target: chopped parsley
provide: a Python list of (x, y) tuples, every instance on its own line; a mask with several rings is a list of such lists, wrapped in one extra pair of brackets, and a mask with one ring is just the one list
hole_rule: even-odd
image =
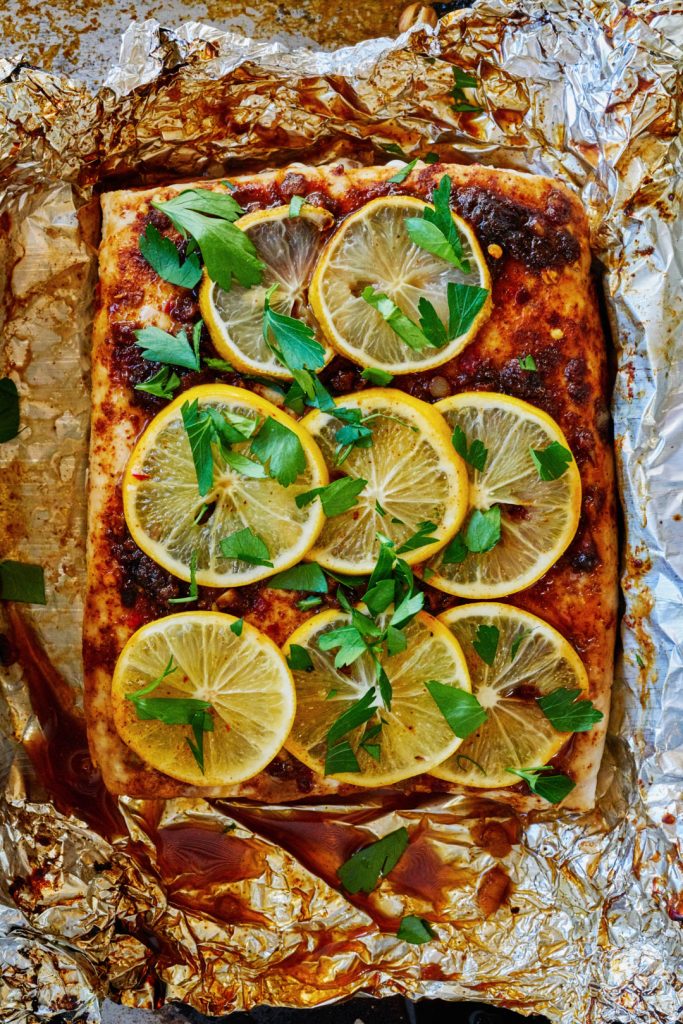
[(193, 332), (193, 344), (191, 344), (183, 328), (177, 335), (173, 335), (155, 326), (149, 326), (135, 331), (136, 343), (142, 350), (142, 357), (148, 360), (198, 371), (200, 367), (199, 354), (198, 350), (201, 327), (201, 320), (199, 326), (199, 331), (195, 328)]
[(405, 828), (401, 827), (356, 852), (338, 868), (337, 875), (346, 891), (352, 894), (360, 892), (370, 893), (378, 884), (380, 880), (388, 875), (396, 865), (408, 846), (409, 836)]
[(306, 458), (302, 444), (297, 434), (273, 417), (267, 417), (251, 442), (251, 451), (267, 469), (269, 475), (285, 487), (293, 483), (306, 468)]
[(367, 367), (361, 373), (362, 378), (377, 386), (384, 387), (388, 386), (393, 380), (393, 375), (390, 373), (379, 368)]
[(531, 791), (553, 804), (559, 804), (575, 787), (575, 783), (567, 776), (560, 772), (548, 775), (547, 772), (554, 772), (552, 766), (547, 765), (525, 769), (506, 768), (507, 772), (514, 774), (526, 781)]
[(397, 172), (387, 179), (387, 183), (402, 183), (408, 176), (415, 167), (418, 161), (418, 158), (416, 158), (405, 164), (403, 168), (400, 168)]
[(202, 276), (202, 270), (196, 253), (189, 254), (183, 262), (177, 247), (171, 239), (163, 236), (153, 224), (148, 224), (144, 234), (139, 237), (139, 249), (145, 259), (162, 279), (177, 286), (189, 288), (194, 288)]
[(244, 624), (244, 618), (239, 618), (234, 621), (229, 627), (231, 631), (234, 635), (238, 637), (242, 635)]
[(481, 624), (477, 628), (476, 634), (473, 644), (474, 649), (479, 656), (487, 665), (492, 666), (495, 659), (500, 637), (500, 632), (497, 626)]
[(268, 586), (275, 589), (307, 591), (324, 595), (328, 590), (327, 580), (321, 568), (315, 563), (303, 563), (282, 571), (269, 578), (267, 582)]
[(287, 663), (292, 671), (303, 671), (308, 672), (313, 671), (314, 665), (309, 653), (303, 646), (296, 644), (292, 644), (289, 648), (289, 653), (287, 657)]
[(528, 354), (522, 357), (518, 357), (518, 362), (521, 369), (528, 372), (537, 372), (537, 365), (532, 355)]
[(455, 451), (476, 470), (483, 473), (488, 455), (488, 450), (481, 440), (475, 438), (468, 447), (466, 434), (460, 426), (456, 424), (453, 429), (452, 442)]
[(538, 472), (539, 478), (544, 481), (552, 481), (562, 477), (573, 460), (571, 452), (557, 441), (553, 441), (547, 448), (538, 450), (530, 448), (530, 453)]
[(421, 216), (406, 218), (404, 223), (408, 234), (414, 244), (451, 264), (465, 274), (470, 273), (470, 265), (468, 260), (464, 258), (461, 237), (451, 212), (450, 202), (451, 196), (451, 178), (444, 174), (432, 195), (433, 208), (426, 206)]
[(295, 499), (298, 508), (302, 508), (311, 503), (316, 497), (320, 498), (325, 515), (332, 517), (345, 513), (355, 506), (359, 495), (367, 484), (367, 480), (345, 476), (327, 485), (315, 488), (297, 495)]
[(459, 68), (454, 66), (453, 69), (453, 76), (454, 82), (451, 93), (452, 101), (452, 107), (455, 112), (480, 112), (484, 109), (479, 105), (470, 101), (465, 93), (465, 89), (474, 89), (479, 84), (477, 78)]
[(315, 334), (312, 328), (300, 320), (277, 312), (271, 308), (271, 299), (278, 286), (274, 283), (267, 291), (264, 302), (263, 335), (265, 342), (281, 364), (289, 371), (303, 392), (310, 398), (315, 398), (315, 386), (312, 374), (325, 365), (325, 349), (315, 338)]
[(595, 724), (603, 719), (603, 713), (594, 707), (591, 701), (587, 699), (576, 699), (582, 693), (580, 689), (572, 689), (561, 687), (538, 699), (537, 702), (543, 713), (554, 728), (561, 732), (585, 732), (590, 730)]
[(500, 506), (495, 505), (484, 512), (476, 508), (471, 515), (464, 534), (464, 542), (469, 552), (476, 553), (483, 553), (489, 551), (501, 541), (501, 513)]
[(233, 533), (220, 541), (220, 548), (223, 555), (227, 558), (238, 560), (253, 566), (273, 567), (268, 548), (264, 540), (250, 528), (246, 527)]
[(14, 601), (18, 602), (44, 605), (47, 603), (46, 599), (43, 567), (39, 565), (7, 559), (0, 561), (0, 600)]
[(304, 197), (297, 195), (291, 197), (289, 208), (289, 217), (294, 218), (300, 215), (302, 208), (305, 203)]
[(446, 685), (437, 680), (428, 680), (425, 685), (440, 711), (454, 734), (462, 739), (466, 738), (478, 729), (487, 719), (487, 714), (473, 693), (451, 686)]
[(168, 604), (176, 604), (188, 603), (196, 601), (198, 596), (198, 587), (196, 577), (197, 564), (198, 560), (198, 555), (196, 549), (191, 553), (190, 564), (190, 585), (188, 594), (184, 597), (169, 598)]
[(397, 554), (403, 554), (412, 551), (429, 544), (438, 543), (439, 538), (433, 535), (434, 531), (438, 529), (437, 524), (430, 521), (424, 521), (419, 523), (416, 530), (397, 550)]
[(147, 380), (139, 384), (135, 385), (135, 389), (152, 395), (160, 398), (169, 399), (173, 398), (175, 391), (180, 384), (180, 380), (176, 373), (167, 366), (163, 366), (160, 370)]
[(426, 919), (413, 915), (408, 915), (401, 920), (397, 934), (397, 938), (412, 944), (420, 945), (429, 941), (436, 936), (430, 924)]

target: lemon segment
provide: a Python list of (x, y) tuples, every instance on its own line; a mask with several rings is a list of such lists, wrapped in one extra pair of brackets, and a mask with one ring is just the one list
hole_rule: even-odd
[(364, 422), (372, 427), (372, 447), (353, 447), (341, 465), (337, 465), (339, 446), (335, 435), (344, 424), (329, 413), (316, 410), (305, 417), (303, 424), (318, 444), (331, 474), (368, 480), (355, 505), (348, 512), (328, 518), (309, 557), (332, 571), (354, 574), (370, 573), (374, 567), (379, 551), (378, 532), (394, 541), (398, 550), (416, 532), (419, 524), (432, 521), (435, 528), (428, 533), (437, 540), (401, 555), (410, 565), (422, 561), (445, 544), (457, 531), (464, 517), (467, 501), (467, 475), (464, 463), (453, 448), (446, 423), (433, 406), (393, 389), (371, 389), (336, 400), (337, 405), (362, 411)]
[[(279, 285), (269, 304), (275, 312), (298, 318), (314, 330), (320, 343), (326, 344), (308, 300), (308, 287), (314, 266), (322, 248), (326, 234), (334, 221), (330, 212), (305, 204), (297, 216), (291, 218), (289, 205), (272, 209), (255, 211), (239, 219), (235, 224), (248, 235), (265, 267), (260, 285), (246, 288), (235, 282), (228, 292), (210, 279), (205, 270), (199, 294), (200, 310), (217, 352), (240, 372), (291, 380), (291, 375), (268, 348), (263, 337), (263, 322), (265, 295), (272, 284)], [(332, 351), (326, 346), (326, 362), (332, 357)]]
[[(322, 529), (324, 517), (318, 501), (299, 510), (295, 501), (297, 494), (328, 483), (327, 470), (321, 452), (309, 434), (292, 418), (262, 398), (246, 390), (217, 384), (197, 387), (180, 395), (152, 420), (133, 451), (123, 479), (123, 501), (125, 520), (136, 544), (158, 564), (181, 579), (189, 580), (192, 555), (196, 555), (198, 584), (213, 587), (226, 587), (251, 583), (294, 565), (307, 553)], [(197, 399), (200, 411), (210, 406), (219, 412), (241, 415), (261, 422), (270, 416), (293, 432), (302, 444), (307, 466), (294, 483), (285, 487), (272, 478), (258, 479), (242, 475), (225, 463), (217, 445), (213, 444), (214, 482), (211, 492), (201, 497), (189, 442), (180, 407)], [(220, 546), (221, 539), (247, 527), (261, 537), (266, 544), (273, 567), (255, 566), (223, 556)], [(232, 445), (233, 452), (248, 454), (249, 442)]]
[[(171, 615), (143, 626), (129, 639), (119, 658), (113, 675), (111, 697), (116, 728), (124, 742), (149, 765), (179, 781), (198, 786), (226, 786), (245, 781), (261, 771), (282, 748), (295, 714), (295, 693), (292, 678), (281, 652), (270, 639), (246, 622), (239, 637), (229, 628), (237, 619), (225, 614), (201, 611)], [(191, 725), (170, 725), (156, 719), (139, 719), (134, 702), (126, 698), (163, 674), (172, 658), (173, 671), (149, 694), (150, 698), (194, 699), (210, 702), (213, 730), (203, 732), (203, 773), (188, 743), (194, 739)]]
[(555, 442), (569, 449), (567, 440), (557, 423), (542, 411), (520, 400), (499, 394), (474, 392), (455, 395), (436, 404), (452, 432), (457, 425), (464, 433), (467, 445), (479, 440), (488, 450), (483, 472), (466, 463), (469, 480), (469, 516), (476, 508), (484, 512), (497, 505), (501, 515), (501, 540), (488, 551), (467, 554), (463, 561), (455, 563), (444, 562), (445, 551), (440, 552), (429, 563), (429, 584), (450, 594), (470, 599), (497, 598), (514, 593), (530, 586), (546, 573), (568, 547), (577, 530), (581, 508), (581, 479), (574, 460), (557, 480), (541, 480), (530, 449), (541, 450)]
[[(538, 617), (514, 607), (494, 602), (483, 602), (462, 605), (448, 610), (439, 617), (459, 642), (466, 658), (474, 695), (487, 713), (488, 719), (463, 742), (457, 753), (432, 770), (432, 774), (443, 780), (479, 788), (507, 787), (519, 783), (519, 778), (505, 770), (543, 766), (562, 749), (570, 734), (557, 731), (543, 713), (535, 700), (561, 687), (588, 692), (588, 677), (579, 656), (559, 632)], [(490, 666), (480, 657), (474, 646), (481, 625), (495, 627), (499, 632), (495, 658)]]
[[(347, 735), (362, 771), (334, 774), (339, 781), (362, 787), (378, 787), (392, 784), (425, 772), (454, 753), (462, 741), (451, 730), (425, 685), (431, 679), (469, 691), (470, 683), (462, 651), (447, 628), (426, 613), (420, 613), (405, 627), (406, 651), (380, 659), (394, 689), (390, 710), (386, 709), (376, 690), (377, 716)], [(324, 773), (328, 732), (333, 723), (375, 684), (375, 667), (370, 655), (365, 654), (342, 671), (334, 667), (334, 652), (320, 650), (317, 643), (322, 635), (349, 622), (348, 614), (332, 610), (314, 616), (296, 630), (285, 645), (284, 652), (287, 656), (293, 643), (305, 648), (313, 664), (313, 671), (293, 671), (297, 697), (297, 714), (285, 746), (292, 754), (320, 775)], [(380, 733), (371, 741), (379, 746), (379, 760), (375, 759), (360, 746), (367, 731), (379, 722), (380, 715), (384, 722)]]
[(442, 324), (448, 325), (447, 285), (451, 283), (474, 285), (490, 290), (490, 277), (484, 256), (472, 228), (454, 213), (453, 218), (462, 239), (463, 253), (472, 268), (468, 274), (418, 246), (410, 239), (405, 226), (405, 218), (419, 216), (429, 204), (411, 196), (390, 196), (372, 200), (344, 220), (322, 252), (310, 285), (310, 301), (316, 317), (334, 347), (356, 363), (398, 374), (422, 371), (444, 364), (463, 349), (490, 315), (490, 295), (465, 334), (450, 341), (442, 348), (429, 347), (417, 352), (409, 347), (361, 296), (368, 284), (385, 294), (417, 325), (420, 319), (419, 302), (422, 296), (432, 304)]

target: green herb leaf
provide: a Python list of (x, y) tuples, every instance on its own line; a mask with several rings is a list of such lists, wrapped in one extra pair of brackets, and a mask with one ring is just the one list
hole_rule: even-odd
[(489, 294), (488, 290), (477, 286), (448, 282), (447, 293), (449, 313), (449, 324), (448, 331), (450, 339), (458, 338), (469, 331), (476, 317), (484, 305)]
[(244, 624), (244, 618), (239, 618), (230, 625), (230, 629), (232, 633), (238, 637), (242, 635)]
[(389, 153), (399, 157), (404, 160), (407, 160), (408, 158), (402, 148), (396, 143), (382, 144), (382, 149)]
[(436, 680), (429, 680), (425, 685), (454, 734), (462, 739), (466, 738), (478, 729), (487, 719), (487, 714), (478, 701), (474, 694), (455, 687), (446, 685)]
[(254, 566), (260, 566), (273, 567), (268, 548), (263, 538), (247, 527), (233, 533), (220, 541), (220, 548), (222, 553), (226, 558), (235, 559)]
[(555, 771), (551, 766), (543, 766), (523, 769), (506, 768), (506, 771), (518, 776), (526, 781), (531, 791), (553, 804), (559, 804), (575, 787), (575, 782), (561, 772), (549, 775), (544, 773)]
[(342, 739), (327, 749), (324, 770), (324, 775), (332, 775), (340, 773), (345, 773), (360, 772), (361, 769), (356, 756), (352, 749), (348, 740)]
[(314, 596), (309, 596), (296, 602), (296, 606), (299, 610), (304, 611), (320, 606), (322, 603), (322, 598)]
[(198, 399), (194, 399), (191, 403), (185, 402), (181, 408), (181, 414), (189, 442), (196, 473), (199, 492), (203, 498), (213, 487), (213, 476), (214, 466), (212, 444), (214, 429), (212, 418), (206, 410), (199, 410)]
[(343, 668), (353, 663), (367, 651), (367, 643), (363, 636), (355, 625), (348, 624), (322, 634), (319, 638), (318, 645), (321, 650), (331, 650), (338, 648), (334, 663), (336, 668)]
[(404, 167), (400, 169), (393, 175), (387, 179), (387, 183), (402, 183), (414, 168), (418, 162), (418, 158), (415, 158), (405, 165)]
[(537, 372), (537, 365), (532, 355), (526, 355), (522, 357), (518, 357), (518, 362), (521, 369), (530, 372)]
[(453, 102), (452, 105), (455, 112), (479, 112), (484, 109), (477, 104), (470, 101), (465, 94), (464, 89), (469, 88), (475, 88), (478, 84), (478, 80), (473, 76), (457, 67), (453, 67), (454, 83), (451, 94)]
[(380, 581), (371, 588), (366, 591), (363, 599), (366, 606), (372, 615), (376, 617), (386, 610), (394, 601), (395, 593), (395, 585), (394, 581), (390, 579)]
[(160, 370), (147, 380), (139, 384), (135, 385), (135, 389), (165, 399), (171, 399), (180, 383), (180, 380), (175, 372), (171, 371), (168, 366), (163, 366)]
[(587, 732), (598, 722), (602, 720), (604, 716), (602, 712), (595, 708), (591, 701), (587, 699), (576, 699), (581, 693), (581, 689), (572, 689), (561, 687), (538, 699), (537, 703), (554, 728), (561, 732)]
[(320, 498), (326, 516), (331, 517), (345, 513), (356, 505), (358, 496), (367, 485), (367, 481), (361, 478), (342, 477), (330, 484), (304, 492), (296, 496), (295, 500), (297, 507), (301, 508), (311, 503), (316, 497)]
[(424, 602), (424, 594), (420, 592), (408, 593), (395, 609), (390, 620), (389, 625), (399, 629), (405, 627), (418, 613), (423, 608)]
[(175, 336), (154, 326), (150, 326), (135, 331), (136, 343), (142, 350), (142, 355), (145, 359), (171, 365), (184, 367), (193, 370), (199, 370), (199, 359), (188, 339), (184, 328)]
[(449, 342), (449, 338), (445, 327), (438, 315), (433, 305), (422, 295), (418, 301), (418, 308), (420, 319), (420, 326), (425, 336), (434, 347), (441, 348)]
[[(333, 745), (339, 740), (350, 732), (362, 725), (374, 716), (377, 711), (377, 707), (375, 703), (376, 691), (373, 686), (357, 701), (351, 705), (334, 721), (327, 734), (327, 741), (329, 746)], [(323, 634), (322, 639), (331, 634)]]
[(227, 465), (242, 475), (254, 479), (265, 479), (267, 475), (266, 471), (262, 465), (240, 453), (229, 450), (223, 452), (223, 457)]
[(423, 161), (428, 164), (432, 164), (436, 163), (440, 161), (440, 157), (438, 153), (434, 152), (429, 152), (422, 157)]
[(405, 828), (401, 827), (358, 851), (339, 867), (337, 874), (344, 888), (351, 894), (361, 892), (370, 893), (377, 885), (381, 879), (387, 876), (396, 865), (405, 851), (409, 841), (409, 835)]
[(173, 604), (177, 603), (180, 604), (193, 602), (197, 600), (198, 594), (198, 587), (196, 577), (197, 564), (198, 560), (198, 555), (195, 549), (190, 556), (190, 588), (187, 596), (174, 598), (169, 598), (168, 603)]
[(644, 660), (642, 658), (639, 654), (635, 654), (635, 659), (638, 665), (642, 670), (645, 666)]
[(432, 535), (437, 528), (437, 524), (430, 521), (425, 521), (418, 524), (417, 530), (397, 549), (397, 554), (401, 554), (415, 550), (426, 545), (438, 542), (438, 538)]
[(438, 225), (422, 216), (404, 218), (404, 222), (408, 235), (414, 244), (462, 270), (462, 262), (461, 257), (457, 255), (449, 241)]
[(19, 432), (20, 415), (19, 406), (19, 397), (16, 385), (12, 379), (8, 377), (0, 378), (0, 443), (6, 442), (15, 438)]
[(136, 701), (140, 698), (147, 695), (157, 688), (169, 675), (174, 673), (178, 668), (172, 654), (164, 669), (160, 675), (154, 678), (142, 688), (127, 696), (126, 699)]
[(304, 647), (297, 644), (290, 645), (289, 653), (287, 657), (287, 663), (292, 671), (303, 671), (308, 672), (313, 671), (314, 665), (309, 653)]
[(387, 631), (386, 642), (388, 654), (391, 656), (404, 651), (407, 649), (407, 639), (403, 631), (393, 626), (388, 626)]
[(498, 646), (500, 635), (499, 629), (495, 626), (480, 624), (477, 629), (475, 639), (473, 642), (474, 649), (479, 656), (487, 665), (491, 666), (494, 662)]
[(11, 560), (3, 560), (0, 564), (0, 600), (46, 605), (46, 600), (43, 568), (38, 565)]
[(231, 196), (198, 188), (193, 188), (184, 191), (167, 202), (152, 202), (153, 206), (166, 214), (178, 231), (195, 239), (201, 252), (209, 277), (225, 290), (230, 290), (234, 276), (245, 288), (261, 282), (264, 266), (247, 234), (236, 227), (233, 222), (244, 212)]
[(175, 285), (192, 289), (201, 279), (202, 273), (199, 260), (195, 254), (189, 255), (181, 264), (181, 258), (178, 249), (172, 240), (162, 235), (153, 224), (149, 224), (146, 229), (145, 234), (139, 237), (139, 248), (144, 258), (162, 279)]
[(304, 197), (297, 195), (291, 197), (289, 208), (289, 217), (292, 218), (299, 216), (301, 212), (301, 210), (305, 203)]
[(495, 505), (485, 512), (478, 509), (473, 511), (466, 528), (464, 536), (465, 543), (469, 551), (475, 553), (481, 553), (491, 550), (501, 539), (501, 515), (500, 506)]
[(272, 309), (270, 301), (278, 286), (274, 284), (267, 291), (264, 302), (263, 335), (266, 343), (281, 364), (288, 369), (305, 394), (310, 398), (315, 398), (315, 387), (311, 373), (325, 365), (325, 348), (316, 340), (313, 329), (302, 321), (279, 313)]
[(401, 920), (397, 934), (397, 938), (412, 944), (420, 945), (429, 941), (436, 936), (428, 921), (420, 917), (413, 915), (408, 915)]
[(213, 369), (231, 373), (236, 372), (234, 367), (227, 361), (220, 358), (208, 357), (203, 360), (205, 365)]
[(282, 486), (286, 487), (293, 483), (306, 468), (306, 459), (303, 447), (296, 433), (272, 417), (267, 417), (251, 443), (251, 452), (267, 467), (269, 476), (277, 480)]
[(212, 422), (216, 437), (224, 449), (230, 450), (231, 445), (243, 443), (251, 437), (258, 426), (258, 419), (226, 411), (220, 412), (211, 406), (207, 406), (206, 411)]
[(367, 367), (361, 373), (361, 377), (373, 384), (380, 387), (386, 387), (393, 381), (393, 374), (378, 368)]
[(468, 448), (467, 438), (465, 433), (460, 426), (456, 424), (453, 431), (452, 438), (452, 444), (457, 453), (478, 471), (483, 472), (486, 462), (488, 454), (488, 450), (484, 444), (479, 439), (475, 439)]
[(510, 661), (514, 661), (518, 653), (523, 640), (531, 635), (531, 630), (523, 629), (515, 638), (511, 644), (510, 655)]
[(458, 533), (449, 543), (443, 551), (441, 560), (443, 565), (452, 564), (461, 564), (469, 554), (469, 550), (463, 538), (462, 533)]
[(190, 725), (193, 731), (194, 742), (186, 736), (186, 741), (194, 757), (202, 772), (204, 771), (203, 742), (204, 732), (214, 731), (214, 722), (210, 712), (212, 705), (206, 701), (190, 698), (142, 698), (134, 693), (126, 697), (134, 702), (137, 716), (140, 720), (156, 720), (168, 725)]
[(267, 582), (268, 586), (275, 589), (310, 591), (321, 594), (327, 593), (328, 585), (325, 576), (320, 567), (315, 563), (302, 563), (276, 574), (269, 578)]
[(431, 343), (420, 328), (408, 318), (396, 304), (384, 293), (377, 293), (372, 285), (368, 285), (362, 293), (362, 299), (374, 308), (400, 338), (414, 350), (419, 351), (430, 346)]
[(547, 448), (539, 450), (529, 449), (541, 480), (548, 481), (555, 480), (562, 477), (573, 460), (571, 452), (557, 441), (553, 441)]

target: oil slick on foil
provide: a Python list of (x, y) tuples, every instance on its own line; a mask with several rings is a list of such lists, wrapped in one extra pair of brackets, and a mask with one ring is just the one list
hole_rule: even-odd
[[(0, 999), (2, 1019), (20, 1024), (74, 1009), (80, 1021), (97, 1022), (101, 996), (148, 1008), (179, 999), (209, 1014), (265, 1003), (311, 1006), (356, 992), (486, 1000), (565, 1023), (676, 1021), (681, 1012), (683, 781), (683, 557), (681, 507), (683, 488), (683, 380), (680, 104), (683, 17), (677, 4), (489, 0), (396, 40), (372, 40), (335, 53), (294, 52), (193, 23), (170, 32), (151, 21), (127, 29), (119, 65), (97, 96), (78, 83), (0, 60), (0, 145), (4, 362), (21, 390), (25, 431), (0, 449), (0, 528), (6, 555), (46, 564), (49, 600), (46, 608), (7, 610), (2, 647), (0, 858)], [(94, 283), (96, 187), (104, 180), (127, 184), (340, 157), (371, 163), (393, 142), (411, 156), (426, 152), (556, 175), (580, 193), (589, 213), (616, 346), (617, 374), (613, 412), (625, 524), (622, 639), (608, 744), (599, 783), (599, 811), (585, 815), (544, 813), (519, 821), (502, 805), (465, 796), (380, 805), (261, 807), (222, 803), (111, 801), (88, 760), (80, 717), (79, 662), (88, 405), (87, 387), (88, 318)], [(381, 888), (368, 897), (346, 898), (335, 884), (335, 868), (352, 849), (403, 824), (412, 832), (409, 852)], [(480, 77), (484, 115), (452, 111), (453, 62)], [(419, 947), (401, 943), (392, 933), (404, 913), (428, 914), (438, 939)]]

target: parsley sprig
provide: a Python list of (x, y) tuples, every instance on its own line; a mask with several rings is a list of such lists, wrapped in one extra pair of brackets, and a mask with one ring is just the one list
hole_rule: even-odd
[(444, 174), (432, 195), (433, 208), (426, 206), (421, 216), (406, 218), (404, 223), (409, 236), (415, 244), (436, 256), (450, 263), (466, 275), (471, 271), (470, 262), (464, 257), (461, 236), (451, 214), (451, 178)]
[(531, 791), (553, 804), (561, 803), (575, 787), (575, 782), (563, 773), (555, 771), (551, 765), (532, 767), (525, 769), (506, 768), (506, 771), (526, 781)]
[(183, 287), (192, 288), (198, 283), (203, 273), (196, 252), (189, 252), (183, 262), (177, 247), (171, 239), (163, 235), (152, 223), (146, 226), (145, 233), (139, 237), (139, 249), (145, 259), (162, 279), (172, 284)]
[(281, 364), (288, 370), (305, 395), (312, 399), (315, 395), (315, 371), (321, 369), (325, 362), (325, 348), (315, 339), (315, 331), (301, 320), (278, 312), (272, 308), (271, 301), (278, 285), (274, 283), (267, 291), (264, 302), (263, 335), (265, 342)]
[(362, 848), (348, 858), (337, 870), (337, 874), (344, 888), (351, 894), (360, 892), (369, 893), (376, 887), (380, 880), (388, 875), (398, 863), (409, 843), (409, 835), (405, 827), (400, 827), (382, 838)]

